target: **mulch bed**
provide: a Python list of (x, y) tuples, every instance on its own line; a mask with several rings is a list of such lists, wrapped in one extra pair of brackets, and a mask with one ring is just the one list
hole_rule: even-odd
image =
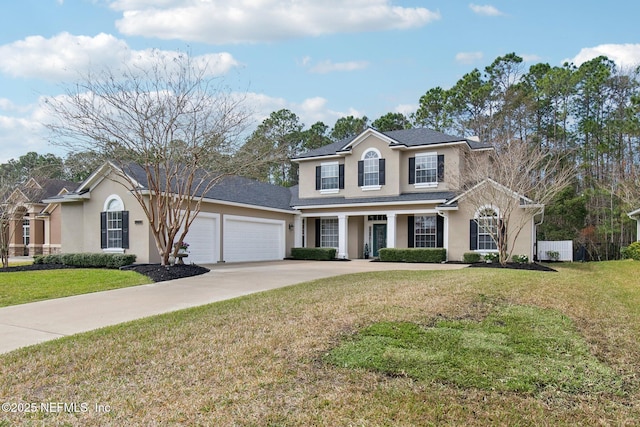
[(508, 263), (504, 266), (497, 262), (493, 263), (480, 262), (478, 263), (474, 263), (469, 265), (469, 267), (474, 268), (498, 268), (509, 269), (528, 270), (533, 271), (554, 272), (558, 271), (548, 266), (536, 263), (527, 263), (523, 264), (515, 263)]
[[(176, 265), (169, 267), (164, 267), (159, 264), (134, 264), (134, 265), (122, 267), (123, 270), (132, 270), (147, 276), (155, 282), (158, 282), (200, 275), (210, 271), (207, 268), (192, 264)], [(5, 269), (0, 268), (0, 272), (32, 271), (62, 269), (72, 269), (77, 267), (58, 264), (31, 264), (33, 265), (12, 266)]]
[(176, 264), (173, 266), (162, 266), (159, 264), (135, 264), (130, 266), (122, 267), (123, 270), (132, 270), (149, 277), (155, 282), (159, 282), (201, 275), (210, 271), (209, 269), (193, 264)]

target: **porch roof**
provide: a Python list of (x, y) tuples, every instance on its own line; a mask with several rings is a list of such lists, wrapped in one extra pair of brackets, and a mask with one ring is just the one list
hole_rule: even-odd
[(357, 205), (364, 206), (369, 205), (392, 204), (414, 204), (418, 203), (433, 204), (439, 205), (455, 197), (456, 194), (452, 192), (434, 192), (412, 193), (405, 193), (395, 196), (361, 197), (354, 198), (336, 197), (299, 198), (299, 187), (295, 186), (291, 188), (292, 197), (291, 200), (291, 206), (297, 209), (326, 207), (340, 205)]

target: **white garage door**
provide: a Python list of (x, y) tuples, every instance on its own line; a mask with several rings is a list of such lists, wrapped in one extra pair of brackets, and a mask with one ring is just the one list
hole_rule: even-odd
[(285, 256), (285, 222), (281, 220), (269, 220), (249, 217), (231, 216), (224, 216), (224, 246), (223, 255), (226, 262), (264, 261), (271, 260), (282, 260)]
[(217, 251), (218, 244), (217, 243), (218, 235), (217, 218), (213, 216), (208, 216), (205, 214), (201, 214), (192, 222), (185, 240), (189, 245), (189, 256), (185, 259), (185, 263), (194, 263), (198, 264), (211, 263), (216, 263), (219, 259)]

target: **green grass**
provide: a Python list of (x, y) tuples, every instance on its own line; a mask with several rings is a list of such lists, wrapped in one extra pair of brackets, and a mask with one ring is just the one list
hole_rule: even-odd
[(355, 336), (329, 353), (326, 360), (338, 366), (370, 369), (390, 375), (406, 376), (429, 383), (436, 381), (464, 388), (472, 387), (485, 390), (538, 393), (551, 389), (571, 393), (620, 393), (621, 379), (606, 365), (593, 356), (571, 320), (557, 311), (527, 306), (508, 306), (495, 307), (483, 320), (438, 320), (434, 326), (427, 327), (407, 322), (379, 322), (365, 328)]
[(88, 293), (151, 283), (150, 279), (143, 275), (130, 271), (126, 271), (102, 269), (61, 269), (57, 270), (24, 271), (20, 272), (0, 272), (0, 307)]
[[(598, 425), (640, 425), (640, 262), (610, 262), (560, 266), (558, 273), (472, 269), (452, 271), (390, 271), (335, 277), (154, 317), (65, 338), (0, 355), (0, 400), (7, 402), (84, 402), (111, 406), (108, 415), (91, 410), (85, 413), (0, 413), (12, 425), (134, 425), (338, 426), (347, 425), (381, 426)], [(355, 343), (365, 330), (378, 343), (384, 339), (410, 344), (389, 346), (386, 350), (405, 370), (356, 369), (327, 363), (327, 356), (350, 339)], [(437, 377), (426, 367), (442, 360), (448, 363)]]

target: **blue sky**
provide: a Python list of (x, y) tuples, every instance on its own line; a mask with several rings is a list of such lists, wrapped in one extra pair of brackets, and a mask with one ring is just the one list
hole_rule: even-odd
[(241, 91), (248, 92), (247, 100), (255, 112), (256, 125), (273, 111), (286, 108), (296, 113), (307, 127), (320, 120), (331, 127), (343, 115), (367, 116), (371, 121), (389, 112), (415, 112), (420, 96), (435, 86), (447, 88), (474, 68), (483, 69), (498, 57), (514, 51), (530, 65), (541, 62), (556, 66), (568, 60), (577, 65), (603, 53), (624, 68), (640, 64), (640, 33), (637, 22), (640, 11), (640, 3), (621, 0), (572, 2), (559, 0), (469, 2), (460, 0), (142, 0), (4, 0), (0, 10), (0, 163), (30, 152), (65, 154), (50, 144), (42, 125), (49, 120), (42, 100), (63, 94), (64, 86), (92, 67), (114, 66), (148, 55), (148, 49), (189, 52), (194, 57), (202, 56), (217, 63), (217, 72)]

